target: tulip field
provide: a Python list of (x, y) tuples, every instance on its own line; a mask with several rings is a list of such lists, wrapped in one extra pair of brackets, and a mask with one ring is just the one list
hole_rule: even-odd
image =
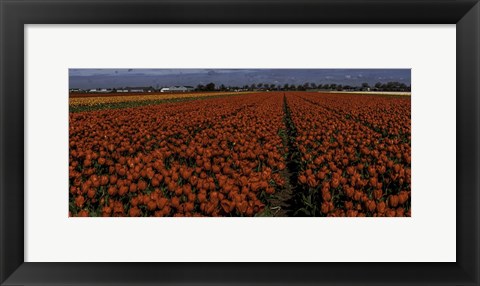
[[(411, 102), (409, 96), (368, 95), (312, 92), (254, 92), (244, 94), (215, 96), (194, 100), (95, 110), (71, 110), (69, 117), (69, 216), (161, 217), (204, 216), (212, 217), (271, 216), (388, 217), (411, 217)], [(102, 104), (102, 98), (95, 98), (95, 104)], [(136, 101), (132, 95), (129, 101)]]
[(84, 111), (89, 111), (107, 109), (113, 109), (131, 107), (136, 107), (171, 102), (179, 102), (183, 101), (205, 99), (229, 95), (235, 95), (240, 93), (226, 92), (206, 92), (198, 93), (200, 92), (192, 93), (183, 92), (181, 93), (138, 93), (116, 94), (91, 94), (87, 93), (77, 94), (73, 93), (69, 95), (69, 106), (70, 110), (75, 112)]

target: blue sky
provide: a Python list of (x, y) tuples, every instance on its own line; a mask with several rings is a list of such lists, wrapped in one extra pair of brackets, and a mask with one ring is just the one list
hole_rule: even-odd
[(71, 68), (69, 72), (69, 88), (110, 88), (132, 86), (148, 86), (159, 87), (177, 85), (188, 85), (195, 86), (212, 82), (218, 85), (222, 84), (234, 86), (239, 86), (262, 83), (275, 84), (303, 84), (307, 82), (319, 84), (332, 83), (346, 85), (361, 85), (364, 81), (372, 85), (378, 82), (398, 81), (410, 85), (411, 81), (411, 69), (405, 69), (83, 69)]

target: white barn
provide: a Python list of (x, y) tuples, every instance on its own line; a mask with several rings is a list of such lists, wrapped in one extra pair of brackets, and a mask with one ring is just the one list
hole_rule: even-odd
[(186, 92), (193, 91), (194, 89), (194, 87), (190, 86), (171, 86), (170, 88), (169, 86), (169, 91), (172, 92)]

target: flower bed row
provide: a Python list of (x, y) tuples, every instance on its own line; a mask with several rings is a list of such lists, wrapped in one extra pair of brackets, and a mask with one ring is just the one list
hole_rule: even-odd
[(70, 114), (70, 153), (69, 167), (70, 189), (70, 216), (252, 216), (263, 212), (269, 197), (285, 183), (278, 171), (285, 168), (281, 139), (277, 132), (283, 128), (282, 94), (276, 93), (243, 95), (229, 98), (218, 98), (201, 101), (167, 104), (135, 108), (75, 113)]
[[(410, 142), (405, 140), (405, 136), (410, 138), (409, 117), (409, 101), (396, 102), (394, 98), (377, 97), (373, 100), (365, 100), (361, 96), (330, 94), (292, 93), (286, 95), (288, 105), (291, 111), (293, 122), (298, 132), (296, 142), (301, 155), (301, 168), (298, 178), (300, 189), (299, 196), (304, 207), (299, 210), (299, 215), (338, 216), (411, 216), (411, 155)], [(392, 108), (395, 112), (384, 112)], [(371, 126), (378, 126), (379, 131)], [(364, 122), (370, 122), (370, 126)]]

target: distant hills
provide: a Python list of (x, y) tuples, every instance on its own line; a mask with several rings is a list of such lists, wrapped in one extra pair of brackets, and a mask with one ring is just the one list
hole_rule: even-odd
[(263, 83), (276, 85), (293, 84), (297, 85), (306, 83), (325, 84), (335, 84), (359, 86), (363, 83), (367, 83), (372, 86), (376, 83), (397, 82), (405, 83), (408, 87), (411, 83), (411, 69), (406, 69), (69, 69), (69, 88), (107, 88), (125, 86), (151, 86), (155, 88), (176, 85), (184, 85), (195, 86), (212, 82), (216, 85), (239, 86)]

